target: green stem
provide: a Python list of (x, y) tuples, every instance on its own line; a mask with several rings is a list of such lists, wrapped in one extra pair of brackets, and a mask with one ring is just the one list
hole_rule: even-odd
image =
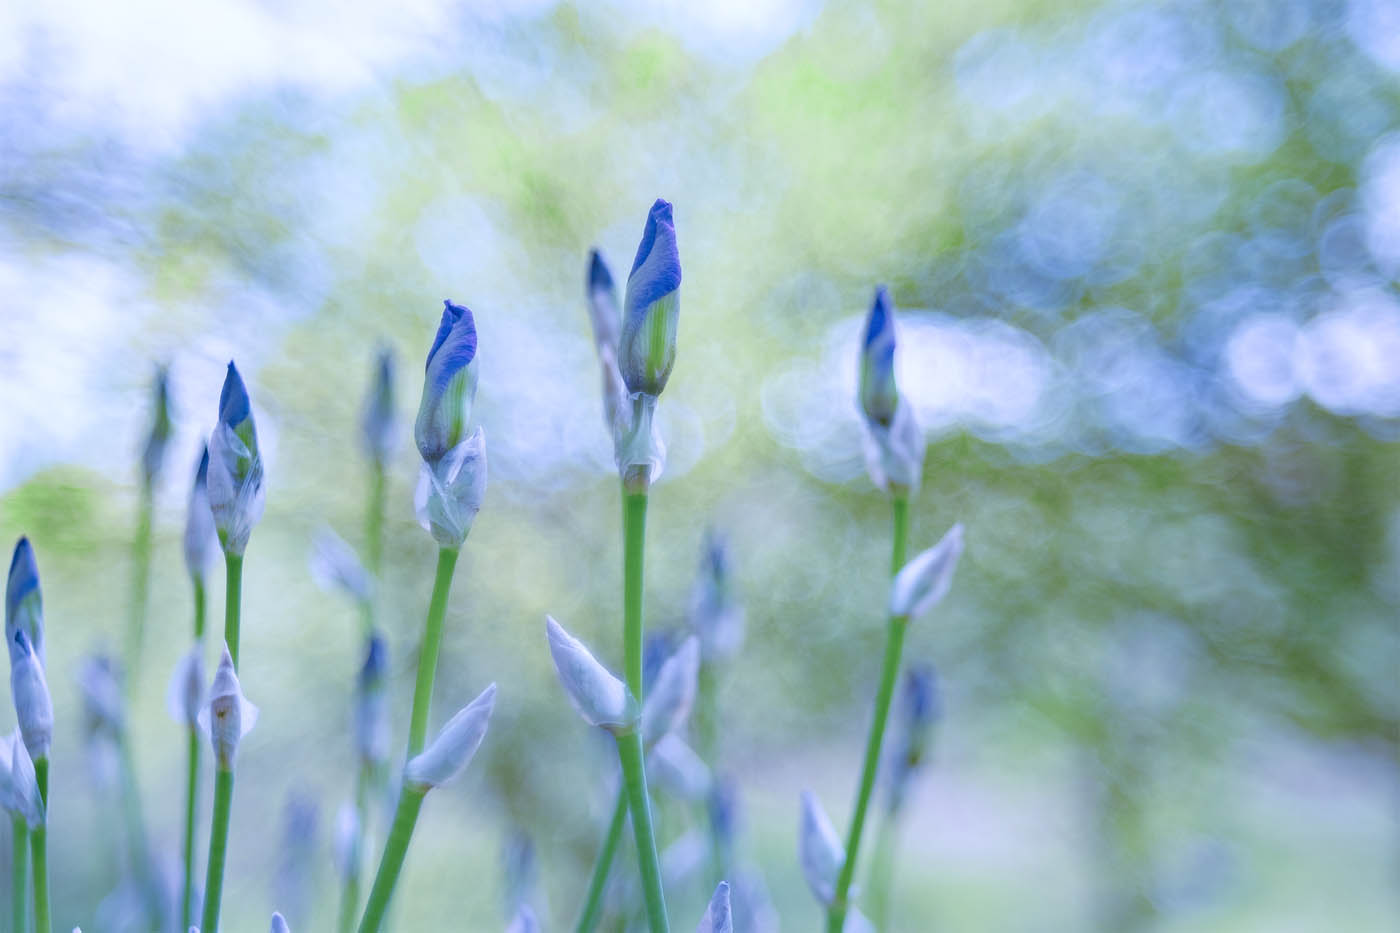
[(235, 554), (226, 554), (226, 575), (225, 628), (224, 637), (236, 672), (239, 664), (239, 647), (241, 608), (241, 582), (244, 556)]
[(213, 809), (202, 917), (200, 927), (201, 933), (217, 933), (220, 916), (221, 900), (227, 849), (232, 797), (234, 785), (234, 774), (232, 770), (216, 768)]
[(52, 933), (46, 849), (46, 843), (49, 803), (49, 758), (45, 756), (34, 759), (36, 780), (41, 800), (44, 805), (44, 821), (30, 832), (31, 855), (33, 867), (33, 882), (35, 933)]
[(459, 553), (458, 549), (440, 548), (434, 584), (425, 626), (424, 640), (420, 652), (411, 715), (408, 745), (408, 758), (422, 751), (425, 742), (430, 705), (441, 642), (444, 617), (455, 564)]
[(29, 837), (28, 827), (23, 817), (14, 814), (12, 821), (12, 931), (26, 931), (28, 927), (27, 899), (28, 895)]
[(645, 771), (644, 755), (641, 737), (636, 730), (616, 737), (626, 791), (629, 799), (636, 846), (648, 920), (651, 933), (668, 933), (669, 929), (658, 855), (652, 823)]
[(203, 575), (193, 577), (194, 622), (194, 637), (197, 644), (202, 644), (206, 623), (206, 588)]
[(124, 660), (126, 690), (128, 697), (135, 695), (140, 669), (148, 601), (149, 577), (152, 543), (153, 509), (153, 491), (149, 484), (143, 483), (141, 489), (136, 532), (132, 546), (132, 568), (131, 591)]
[(625, 787), (620, 785), (611, 819), (598, 854), (588, 886), (585, 904), (575, 927), (576, 933), (591, 933), (597, 926), (603, 905), (603, 896), (606, 890), (606, 884), (628, 810), (628, 799)]
[(624, 492), (624, 666), (626, 683), (633, 696), (640, 700), (644, 697), (643, 672), (643, 593), (646, 520), (648, 497), (645, 492), (636, 493)]
[(906, 560), (909, 523), (909, 502), (907, 496), (894, 496), (892, 500), (892, 514), (893, 520), (892, 537), (893, 541), (892, 549), (891, 577), (895, 576), (904, 567)]
[(837, 883), (834, 896), (828, 911), (827, 933), (841, 933), (846, 915), (848, 894), (854, 875), (862, 832), (880, 758), (882, 742), (899, 667), (908, 618), (904, 616), (896, 616), (889, 619), (881, 678), (872, 722), (868, 736), (861, 777), (846, 847), (846, 856)]
[(186, 807), (183, 846), (183, 879), (179, 927), (184, 928), (194, 923), (193, 910), (195, 842), (195, 821), (198, 793), (198, 784), (200, 757), (200, 737), (197, 729), (192, 726), (188, 729)]
[(376, 933), (381, 927), (410, 843), (419, 813), (427, 792), (427, 787), (405, 784), (400, 796), (393, 822), (359, 928), (359, 933)]

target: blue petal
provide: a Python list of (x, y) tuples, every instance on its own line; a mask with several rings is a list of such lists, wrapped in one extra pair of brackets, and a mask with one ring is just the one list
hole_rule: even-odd
[(201, 444), (201, 457), (197, 469), (196, 476), (194, 482), (196, 488), (203, 487), (207, 487), (207, 480), (209, 464), (209, 454), (207, 442)]
[[(868, 350), (884, 331), (892, 326), (891, 304), (887, 288), (881, 284), (877, 289), (875, 298), (867, 319), (864, 341), (864, 347)], [(894, 350), (892, 334), (889, 353), (892, 360)]]
[(23, 600), (32, 592), (38, 591), (40, 582), (37, 565), (32, 546), (26, 537), (21, 537), (15, 547), (8, 575), (6, 595), (6, 607), (7, 621), (13, 621)]
[(651, 208), (627, 284), (625, 303), (625, 313), (628, 318), (644, 314), (653, 303), (679, 288), (682, 275), (672, 213), (672, 204), (659, 198)]
[(368, 690), (378, 686), (382, 682), (387, 670), (387, 648), (384, 638), (376, 632), (371, 636), (366, 657), (359, 675), (361, 690)]
[(243, 381), (234, 363), (230, 361), (220, 397), (219, 416), (223, 423), (235, 428), (250, 417), (250, 400)]
[(601, 289), (611, 291), (614, 287), (614, 280), (600, 252), (595, 248), (590, 253), (589, 288), (590, 292)]
[(425, 369), (431, 366), (435, 356), (452, 331), (465, 316), (472, 335), (472, 350), (474, 355), (475, 343), (475, 328), (471, 313), (467, 308), (453, 304), (450, 300), (444, 300), (445, 306), (440, 325), (426, 360)]

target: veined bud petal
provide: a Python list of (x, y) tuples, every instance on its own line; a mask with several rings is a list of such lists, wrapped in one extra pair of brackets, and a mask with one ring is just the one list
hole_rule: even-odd
[(118, 667), (111, 657), (101, 654), (97, 654), (86, 659), (80, 667), (77, 680), (83, 698), (85, 718), (90, 732), (99, 732), (111, 735), (119, 735), (124, 727), (125, 701)]
[(45, 646), (42, 597), (39, 574), (33, 549), (27, 537), (21, 537), (15, 547), (7, 579), (6, 598), (6, 634), (12, 664), (22, 655), (14, 636), (21, 630), (42, 665), (45, 658)]
[(801, 793), (801, 821), (799, 837), (799, 856), (803, 874), (813, 894), (822, 904), (829, 905), (834, 898), (836, 883), (845, 860), (845, 850), (836, 831), (814, 794), (808, 790)]
[(908, 495), (920, 487), (926, 443), (923, 433), (908, 402), (902, 396), (898, 402), (891, 422), (888, 426), (865, 420), (864, 449), (868, 475), (877, 487), (889, 493)]
[(481, 506), (487, 483), (487, 462), (483, 429), (479, 425), (470, 436), (437, 460), (423, 462), (415, 495), (415, 510), (421, 526), (430, 532), (440, 547), (457, 549), (461, 547)]
[(170, 415), (169, 372), (167, 367), (159, 366), (156, 371), (153, 389), (152, 423), (143, 448), (141, 460), (144, 485), (148, 488), (153, 485), (162, 467), (173, 430), (172, 420)]
[(211, 510), (221, 544), (226, 554), (243, 555), (253, 528), (261, 517), (265, 503), (264, 474), (249, 397), (242, 379), (234, 364), (230, 362), (221, 394), (219, 420), (211, 435), (208, 448), (210, 458), (207, 475), (207, 488)]
[(290, 933), (289, 927), (281, 912), (274, 912), (271, 918), (270, 933)]
[(662, 476), (666, 459), (666, 449), (655, 421), (657, 399), (655, 395), (635, 394), (629, 399), (631, 409), (625, 432), (614, 437), (616, 458), (620, 476), (627, 492), (644, 492)]
[(426, 462), (433, 463), (444, 456), (461, 442), (465, 434), (477, 386), (477, 335), (473, 315), (469, 309), (445, 300), (445, 307), (438, 330), (426, 361), (424, 386), (415, 426), (415, 439), (421, 456)]
[(657, 785), (665, 788), (680, 800), (699, 801), (707, 797), (713, 785), (711, 771), (697, 753), (675, 733), (668, 733), (657, 742), (648, 756), (648, 768), (655, 773)]
[(233, 771), (239, 742), (256, 724), (259, 709), (244, 697), (230, 653), (226, 645), (210, 688), (209, 702), (199, 715), (199, 725), (208, 731), (218, 769), (226, 771)]
[(696, 695), (700, 657), (699, 640), (692, 636), (685, 640), (677, 651), (663, 663), (644, 701), (641, 716), (641, 731), (645, 743), (652, 744), (680, 727), (689, 715)]
[(189, 495), (183, 541), (184, 556), (188, 572), (193, 579), (202, 581), (213, 558), (217, 542), (217, 535), (208, 492), (209, 450), (207, 443), (203, 443), (195, 477)]
[(722, 880), (717, 886), (697, 929), (697, 933), (733, 933), (730, 897), (730, 884)]
[(859, 401), (863, 415), (869, 422), (888, 427), (893, 421), (899, 400), (894, 369), (894, 355), (896, 347), (893, 306), (886, 288), (879, 285), (865, 325), (860, 357)]
[(321, 527), (315, 536), (309, 564), (312, 576), (318, 585), (326, 590), (340, 590), (356, 602), (362, 604), (372, 599), (372, 581), (353, 548), (328, 527)]
[(44, 823), (46, 814), (44, 804), (38, 788), (34, 765), (20, 733), (16, 731), (0, 738), (0, 805), (13, 814), (20, 816), (31, 829), (36, 828)]
[(387, 647), (384, 639), (377, 631), (369, 639), (365, 660), (357, 679), (354, 706), (354, 734), (356, 750), (362, 762), (373, 768), (387, 761), (391, 736), (384, 685), (387, 666)]
[(394, 382), (395, 378), (395, 359), (392, 349), (386, 347), (381, 349), (377, 357), (372, 385), (364, 407), (362, 426), (364, 448), (370, 460), (382, 469), (390, 462), (397, 447), (398, 429), (395, 406)]
[(936, 545), (918, 555), (899, 571), (892, 584), (889, 608), (890, 615), (913, 619), (925, 614), (944, 598), (951, 585), (952, 577), (963, 549), (963, 526), (959, 523), (954, 525)]
[(547, 616), (546, 623), (549, 646), (558, 677), (572, 705), (586, 722), (615, 733), (625, 732), (636, 725), (639, 714), (636, 703), (624, 683), (599, 663), (584, 645), (570, 635), (551, 617)]
[(36, 759), (47, 757), (51, 745), (54, 720), (52, 702), (43, 667), (33, 649), (25, 632), (21, 629), (15, 632), (12, 641), (11, 687), (17, 721), (31, 758)]
[(659, 198), (651, 207), (626, 288), (618, 360), (622, 374), (630, 392), (658, 396), (665, 386), (675, 361), (679, 305), (679, 288), (682, 276), (671, 204)]
[(204, 664), (200, 648), (197, 643), (179, 659), (172, 674), (167, 693), (167, 710), (174, 720), (192, 727), (198, 725), (201, 711), (204, 705), (205, 675)]
[(451, 781), (465, 769), (484, 739), (494, 707), (497, 686), (493, 682), (473, 701), (454, 715), (424, 751), (410, 760), (405, 767), (404, 778), (406, 782), (424, 787), (439, 787)]
[(619, 341), (621, 318), (613, 277), (599, 250), (595, 248), (590, 254), (588, 285), (588, 306), (596, 345), (600, 353), (606, 348), (615, 354)]
[(698, 575), (691, 594), (687, 619), (691, 628), (700, 638), (702, 657), (707, 661), (723, 660), (736, 654), (743, 642), (745, 613), (735, 596), (730, 569), (730, 557), (727, 541), (723, 535), (712, 528), (706, 531)]

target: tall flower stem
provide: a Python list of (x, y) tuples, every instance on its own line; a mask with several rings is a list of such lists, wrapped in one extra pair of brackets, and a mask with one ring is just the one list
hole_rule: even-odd
[(44, 821), (30, 832), (31, 855), (33, 867), (34, 916), (36, 933), (52, 933), (47, 863), (47, 824), (49, 805), (49, 760), (47, 756), (34, 759), (36, 781), (45, 813)]
[(29, 837), (28, 827), (23, 817), (15, 814), (12, 821), (12, 930), (23, 931), (28, 928), (27, 901), (28, 893)]
[(435, 578), (418, 665), (411, 715), (408, 743), (408, 758), (422, 751), (426, 736), (430, 705), (441, 642), (444, 617), (455, 566), (459, 553), (457, 549), (440, 547)]
[(649, 797), (647, 788), (642, 740), (639, 733), (635, 730), (616, 737), (624, 782), (632, 815), (632, 821), (650, 933), (668, 933), (669, 928), (659, 861), (651, 818)]
[[(195, 823), (198, 797), (198, 787), (200, 756), (200, 737), (197, 729), (191, 724), (187, 738), (187, 777), (185, 821), (183, 839), (183, 877), (179, 923), (182, 928), (193, 923)], [(196, 645), (202, 644), (206, 621), (206, 592), (203, 578), (197, 574), (193, 579), (194, 633)]]
[(628, 688), (640, 703), (643, 698), (643, 606), (644, 560), (648, 496), (646, 492), (637, 493), (624, 491), (624, 676)]
[(213, 812), (204, 896), (204, 904), (200, 929), (204, 933), (217, 933), (220, 916), (221, 901), (234, 782), (233, 770), (217, 767), (215, 778)]
[(153, 491), (150, 484), (143, 482), (139, 501), (136, 532), (132, 545), (132, 571), (129, 613), (124, 654), (125, 684), (128, 697), (135, 695), (140, 666), (148, 604), (149, 579), (152, 545), (153, 509)]
[[(845, 848), (845, 858), (828, 912), (827, 933), (841, 933), (847, 912), (849, 891), (853, 880), (866, 816), (876, 777), (888, 715), (898, 675), (908, 620), (905, 616), (893, 616), (889, 618), (880, 681), (871, 725), (868, 735), (860, 782)], [(909, 516), (907, 495), (895, 495), (892, 499), (892, 550), (891, 575), (895, 574), (903, 567), (906, 558)]]
[(236, 671), (239, 664), (239, 647), (241, 616), (241, 585), (243, 562), (243, 555), (228, 553), (226, 558), (225, 627), (224, 638)]
[(628, 811), (628, 798), (625, 786), (620, 786), (610, 822), (601, 846), (591, 875), (583, 909), (575, 927), (575, 933), (591, 933), (597, 926), (601, 914), (606, 884)]
[(426, 793), (427, 788), (405, 784), (401, 793), (390, 832), (359, 928), (359, 933), (376, 933), (381, 927), (395, 886), (403, 864)]

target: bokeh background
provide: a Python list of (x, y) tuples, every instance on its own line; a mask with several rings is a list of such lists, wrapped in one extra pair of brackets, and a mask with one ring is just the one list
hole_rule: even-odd
[[(391, 480), (382, 612), (389, 633), (400, 743), (434, 553), (410, 506), (417, 459), (409, 435), (421, 364), (445, 296), (476, 311), (491, 484), (453, 588), (433, 721), (498, 680), (501, 692), (490, 736), (465, 779), (431, 798), (400, 889), (399, 930), (501, 928), (504, 848), (517, 831), (533, 838), (547, 927), (571, 923), (610, 802), (610, 750), (579, 723), (551, 676), (541, 620), (548, 610), (619, 665), (620, 511), (584, 300), (586, 250), (596, 244), (623, 275), (653, 197), (674, 201), (685, 274), (678, 364), (660, 407), (671, 460), (651, 502), (648, 625), (680, 630), (706, 526), (727, 530), (749, 626), (745, 651), (722, 672), (722, 771), (738, 780), (744, 805), (739, 854), (764, 877), (784, 930), (819, 924), (795, 860), (798, 791), (811, 787), (844, 828), (880, 659), (888, 542), (888, 506), (864, 474), (854, 396), (857, 330), (876, 283), (887, 282), (899, 307), (899, 377), (932, 441), (912, 518), (915, 549), (964, 521), (968, 546), (949, 599), (911, 632), (906, 657), (939, 667), (945, 712), (904, 828), (894, 914), (896, 930), (1386, 930), (1400, 923), (1400, 10), (1397, 0), (859, 3), (798, 0), (286, 4), (65, 1), (0, 10), (0, 540), (31, 535), (43, 574), (57, 717), (52, 823), (57, 925), (112, 930), (123, 864), (113, 800), (85, 747), (76, 671), (93, 649), (120, 647), (153, 366), (170, 363), (178, 436), (158, 492), (149, 640), (132, 718), (148, 830), (174, 870), (182, 794), (182, 734), (165, 712), (165, 681), (189, 639), (190, 595), (179, 552), (185, 492), (230, 357), (247, 376), (268, 458), (267, 509), (245, 563), (243, 687), (264, 713), (241, 751), (225, 915), (229, 930), (261, 929), (276, 905), (301, 929), (330, 930), (337, 896), (329, 838), (352, 779), (348, 700), (360, 649), (355, 608), (312, 582), (307, 553), (324, 523), (360, 547), (367, 477), (357, 426), (377, 347), (395, 349), (404, 439)], [(694, 923), (708, 883), (671, 886), (676, 928)], [(677, 839), (699, 814), (671, 805), (663, 843)]]

